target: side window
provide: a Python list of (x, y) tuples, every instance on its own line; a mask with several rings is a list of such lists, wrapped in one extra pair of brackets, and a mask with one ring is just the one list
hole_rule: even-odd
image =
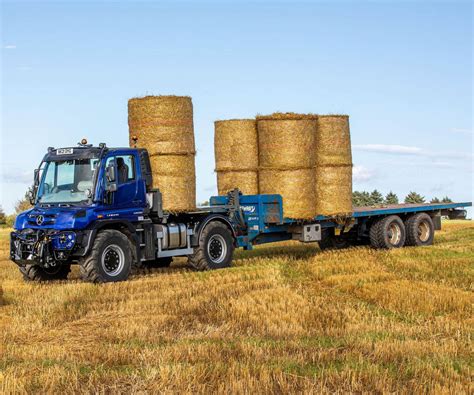
[(119, 184), (130, 182), (134, 180), (136, 176), (135, 171), (135, 159), (133, 155), (123, 155), (121, 156), (116, 156), (117, 176)]

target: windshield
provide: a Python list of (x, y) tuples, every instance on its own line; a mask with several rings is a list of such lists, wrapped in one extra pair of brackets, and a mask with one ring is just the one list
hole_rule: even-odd
[(98, 163), (98, 159), (75, 159), (71, 160), (46, 162), (41, 182), (38, 191), (38, 203), (52, 204), (53, 203), (75, 203), (86, 202), (91, 198), (94, 187), (94, 176)]

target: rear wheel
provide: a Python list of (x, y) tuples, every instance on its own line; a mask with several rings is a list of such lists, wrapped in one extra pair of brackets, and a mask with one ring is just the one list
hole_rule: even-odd
[(434, 236), (434, 226), (433, 222), (431, 218), (428, 214), (424, 213), (419, 213), (410, 217), (405, 221), (406, 235), (406, 246), (427, 246), (433, 244)]
[(370, 229), (370, 240), (372, 247), (379, 249), (389, 249), (402, 247), (405, 243), (406, 233), (404, 224), (400, 217), (393, 215), (381, 219), (373, 223)]
[(197, 270), (209, 270), (229, 267), (231, 264), (233, 254), (234, 246), (232, 234), (227, 226), (220, 222), (210, 222), (201, 233), (199, 240), (199, 246), (195, 248), (194, 253), (188, 257), (188, 261), (191, 266)]
[(126, 235), (116, 230), (104, 230), (98, 233), (93, 246), (87, 257), (81, 260), (80, 265), (81, 273), (83, 280), (96, 283), (105, 282), (114, 282), (126, 280), (130, 274), (132, 267), (132, 254), (129, 240)]
[(38, 281), (36, 282), (59, 280), (63, 280), (67, 279), (69, 272), (71, 271), (70, 264), (60, 264), (55, 267), (44, 268), (36, 265), (28, 265), (20, 267), (20, 271), (23, 275), (24, 280), (29, 281)]

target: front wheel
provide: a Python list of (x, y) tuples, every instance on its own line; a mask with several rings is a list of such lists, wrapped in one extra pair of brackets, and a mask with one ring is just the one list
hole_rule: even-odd
[(209, 270), (229, 267), (231, 264), (233, 254), (234, 246), (232, 234), (227, 226), (220, 222), (215, 221), (208, 224), (201, 233), (199, 240), (199, 246), (195, 248), (194, 253), (188, 257), (188, 261), (191, 266), (197, 270)]
[(125, 281), (129, 276), (132, 268), (132, 254), (130, 246), (130, 242), (126, 235), (116, 230), (103, 230), (98, 233), (91, 250), (87, 256), (81, 260), (80, 265), (81, 275), (83, 280), (96, 283)]

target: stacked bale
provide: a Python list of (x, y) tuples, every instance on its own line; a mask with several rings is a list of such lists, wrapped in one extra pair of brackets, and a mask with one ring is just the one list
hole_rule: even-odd
[(346, 215), (352, 213), (352, 160), (350, 136), (349, 119), (348, 115), (319, 115), (317, 119), (317, 126), (315, 138), (315, 166), (316, 210), (318, 214), (327, 215)]
[(169, 96), (148, 96), (141, 98), (134, 98), (128, 101), (128, 115), (130, 146), (148, 149), (153, 175), (153, 186), (161, 191), (163, 199), (163, 209), (172, 212), (181, 212), (195, 209), (196, 196), (195, 187), (195, 148), (193, 124), (193, 109), (191, 97)]
[(214, 145), (218, 192), (222, 196), (234, 188), (238, 188), (246, 195), (258, 194), (258, 157), (256, 121), (253, 119), (232, 119), (232, 120), (215, 121)]
[(314, 172), (314, 144), (317, 124), (315, 116), (290, 113), (276, 113), (271, 115), (257, 117), (258, 135), (259, 169), (259, 191), (263, 194), (280, 194), (283, 199), (283, 210), (286, 217), (298, 219), (307, 219), (316, 215)]

